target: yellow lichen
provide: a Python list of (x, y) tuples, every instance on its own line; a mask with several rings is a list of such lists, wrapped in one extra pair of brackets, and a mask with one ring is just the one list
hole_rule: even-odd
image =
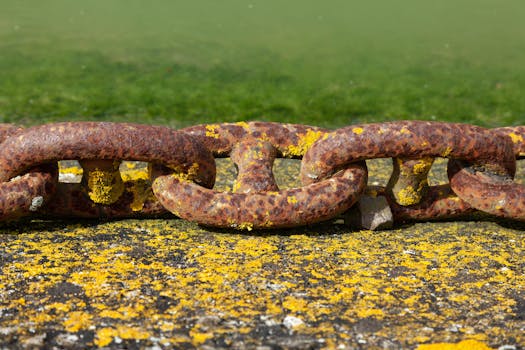
[(296, 204), (298, 201), (296, 197), (294, 196), (288, 196), (287, 198), (287, 202), (290, 204)]
[(66, 319), (63, 323), (65, 329), (69, 332), (78, 332), (79, 330), (88, 328), (91, 324), (92, 316), (88, 313), (80, 311), (76, 311), (69, 314), (69, 318)]
[(52, 303), (46, 306), (46, 309), (50, 310), (53, 309), (56, 311), (68, 312), (70, 310), (71, 306), (67, 304), (61, 303), (55, 302), (57, 303)]
[(420, 200), (420, 195), (415, 190), (412, 186), (407, 186), (397, 192), (396, 194), (396, 198), (398, 203), (404, 206), (407, 206), (415, 204), (419, 202)]
[(140, 181), (133, 181), (132, 185), (126, 189), (127, 191), (132, 193), (133, 199), (130, 204), (130, 208), (134, 211), (139, 211), (143, 209), (144, 205), (147, 200), (155, 200), (153, 192), (151, 188), (151, 182), (142, 180)]
[(218, 130), (220, 126), (216, 124), (209, 124), (205, 126), (206, 131), (205, 132), (205, 136), (214, 138), (219, 139), (220, 135)]
[(208, 340), (209, 339), (213, 338), (213, 333), (209, 332), (201, 332), (197, 330), (193, 329), (189, 332), (193, 345), (197, 346), (202, 344)]
[(288, 146), (284, 151), (283, 149), (283, 154), (285, 157), (294, 156), (304, 156), (304, 155), (312, 145), (315, 142), (320, 138), (327, 135), (327, 134), (321, 131), (315, 131), (309, 128), (305, 134), (299, 134), (297, 144), (293, 144)]
[(103, 170), (96, 168), (93, 170), (86, 170), (84, 175), (86, 178), (87, 185), (89, 190), (88, 194), (92, 201), (99, 204), (108, 205), (115, 203), (121, 196), (124, 190), (123, 182), (117, 167), (117, 170)]
[(198, 173), (199, 168), (199, 164), (195, 162), (188, 169), (184, 170), (182, 168), (178, 167), (173, 168), (174, 172), (171, 176), (183, 182), (189, 182), (193, 181), (196, 177)]
[(83, 170), (81, 167), (75, 166), (65, 166), (62, 162), (58, 162), (58, 165), (60, 174), (66, 174), (81, 175), (83, 174)]
[(357, 135), (359, 135), (363, 133), (364, 129), (360, 127), (354, 127), (352, 130), (353, 133)]
[(433, 163), (433, 158), (429, 157), (424, 157), (426, 158), (419, 159), (417, 163), (413, 166), (413, 173), (416, 175), (427, 173), (431, 167)]
[(241, 122), (237, 122), (234, 124), (242, 127), (246, 130), (249, 130), (250, 127), (248, 123), (243, 121), (239, 121)]
[(114, 337), (118, 334), (116, 330), (110, 327), (106, 327), (98, 330), (97, 330), (96, 334), (96, 338), (94, 342), (98, 347), (103, 347), (110, 344), (113, 340)]
[(287, 296), (283, 302), (283, 307), (293, 312), (306, 312), (308, 309), (308, 303), (305, 299), (301, 298), (297, 298), (293, 296)]
[(127, 182), (142, 180), (149, 180), (150, 177), (147, 169), (146, 168), (142, 169), (138, 169), (132, 168), (131, 169), (127, 169), (121, 172), (122, 181)]
[(96, 335), (95, 344), (99, 347), (103, 347), (108, 345), (117, 337), (124, 339), (137, 339), (135, 340), (147, 339), (150, 335), (149, 333), (140, 329), (136, 327), (132, 327), (125, 325), (119, 325), (115, 328), (109, 327), (105, 327), (97, 330)]
[(524, 142), (523, 137), (520, 135), (513, 132), (512, 132), (507, 135), (512, 138), (513, 143), (518, 144), (516, 143)]
[(243, 222), (237, 225), (236, 224), (236, 228), (240, 230), (245, 230), (249, 231), (253, 230), (253, 223), (247, 222)]
[(476, 340), (468, 339), (469, 340), (464, 340), (458, 343), (445, 343), (423, 344), (418, 346), (417, 350), (491, 350), (491, 348), (484, 343)]
[(448, 145), (442, 153), (442, 157), (447, 157), (451, 153), (453, 149), (449, 146)]
[(383, 310), (376, 308), (362, 308), (357, 311), (357, 316), (361, 318), (374, 317), (379, 318), (384, 315), (384, 314)]
[(239, 191), (237, 190), (239, 190), (241, 186), (241, 183), (238, 179), (234, 181), (232, 188), (232, 192), (235, 193)]
[(400, 130), (400, 134), (411, 134), (411, 132), (405, 127), (404, 127)]

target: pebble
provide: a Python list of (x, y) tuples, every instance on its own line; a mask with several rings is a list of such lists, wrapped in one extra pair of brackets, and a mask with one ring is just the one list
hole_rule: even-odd
[(294, 316), (287, 315), (284, 319), (283, 321), (283, 325), (288, 329), (291, 330), (304, 324), (304, 320), (303, 322), (301, 319)]
[(78, 343), (79, 339), (79, 338), (76, 334), (62, 333), (64, 334), (60, 334), (55, 337), (55, 341), (59, 346), (64, 347), (71, 347)]

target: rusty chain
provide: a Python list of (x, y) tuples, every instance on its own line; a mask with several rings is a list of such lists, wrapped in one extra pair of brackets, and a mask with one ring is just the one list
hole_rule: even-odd
[[(94, 122), (72, 122), (48, 124), (27, 128), (0, 123), (0, 221), (11, 221), (23, 217), (34, 218), (65, 217), (100, 218), (150, 217), (173, 214), (181, 218), (208, 226), (247, 229), (291, 227), (311, 224), (335, 218), (343, 214), (350, 224), (358, 222), (359, 226), (372, 229), (379, 226), (362, 220), (362, 211), (373, 202), (371, 216), (388, 212), (395, 222), (450, 219), (478, 211), (496, 216), (525, 222), (525, 186), (513, 181), (517, 159), (525, 158), (525, 126), (491, 129), (465, 124), (418, 121), (394, 122), (354, 125), (332, 131), (311, 126), (265, 122), (229, 123), (201, 125), (175, 130), (166, 127), (124, 123)], [(300, 178), (303, 187), (279, 190), (272, 169), (275, 158), (301, 158)], [(387, 187), (367, 186), (368, 173), (365, 161), (374, 158), (392, 158), (394, 167)], [(219, 157), (231, 157), (238, 171), (232, 192), (213, 190), (216, 175), (215, 160)], [(149, 176), (141, 182), (139, 192), (136, 185), (123, 181), (118, 168), (123, 159), (148, 162)], [(82, 181), (78, 183), (59, 182), (57, 161), (78, 160), (83, 169)], [(436, 157), (449, 158), (448, 169), (449, 185), (429, 186), (427, 176)]]

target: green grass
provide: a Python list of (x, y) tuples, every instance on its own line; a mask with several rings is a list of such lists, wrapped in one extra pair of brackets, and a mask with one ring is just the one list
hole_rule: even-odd
[(449, 0), (434, 4), (414, 0), (397, 2), (378, 1), (368, 5), (357, 5), (350, 1), (262, 1), (186, 2), (156, 1), (146, 6), (140, 1), (76, 1), (54, 0), (43, 2), (29, 0), (0, 3), (0, 121), (28, 125), (61, 120), (109, 120), (164, 124), (178, 127), (197, 123), (256, 119), (337, 127), (353, 123), (403, 119), (419, 119), (467, 122), (491, 127), (495, 126), (525, 124), (525, 27), (522, 20), (525, 4), (520, 0), (507, 0), (497, 4), (488, 0), (458, 2)]

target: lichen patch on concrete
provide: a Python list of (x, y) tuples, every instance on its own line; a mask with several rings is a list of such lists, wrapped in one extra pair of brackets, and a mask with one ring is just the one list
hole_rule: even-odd
[[(158, 220), (131, 220), (110, 222), (36, 221), (3, 227), (0, 236), (0, 347), (15, 348), (134, 348), (157, 347), (163, 349), (182, 347), (235, 348), (254, 348), (260, 345), (276, 348), (351, 349), (355, 348), (432, 349), (445, 344), (451, 349), (462, 349), (464, 344), (477, 344), (481, 350), (506, 345), (522, 346), (525, 342), (525, 240), (523, 224), (501, 221), (466, 221), (413, 224), (387, 231), (354, 231), (333, 222), (290, 230), (238, 232), (208, 229), (178, 219)], [(286, 175), (276, 177), (286, 184)]]

